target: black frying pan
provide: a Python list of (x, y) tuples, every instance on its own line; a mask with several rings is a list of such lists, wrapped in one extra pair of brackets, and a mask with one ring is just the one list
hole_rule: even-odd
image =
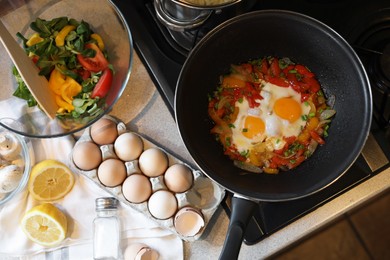
[[(190, 53), (183, 67), (178, 80), (175, 97), (175, 115), (181, 137), (189, 152), (200, 169), (209, 177), (236, 195), (232, 199), (232, 213), (227, 237), (221, 258), (237, 259), (246, 226), (254, 208), (259, 201), (281, 201), (298, 199), (312, 194), (328, 186), (339, 178), (357, 158), (366, 140), (370, 128), (372, 112), (372, 99), (368, 79), (360, 60), (345, 40), (329, 27), (318, 21), (307, 16), (287, 11), (275, 10), (253, 12), (236, 17), (220, 25), (205, 36)], [(275, 175), (246, 173), (234, 166), (232, 161), (224, 154), (221, 146), (209, 132), (213, 125), (207, 111), (208, 96), (216, 87), (220, 75), (228, 73), (231, 64), (236, 64), (269, 55), (279, 57), (288, 57), (295, 62), (306, 65), (315, 73), (326, 95), (335, 95), (334, 109), (338, 111), (330, 126), (329, 135), (324, 146), (318, 148), (312, 157), (295, 169)]]

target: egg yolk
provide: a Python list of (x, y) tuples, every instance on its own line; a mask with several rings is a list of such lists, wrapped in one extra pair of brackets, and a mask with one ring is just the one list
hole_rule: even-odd
[(277, 100), (276, 101), (273, 108), (274, 112), (281, 118), (287, 120), (291, 123), (296, 121), (296, 120), (300, 118), (302, 112), (301, 105), (296, 101), (293, 98), (287, 97), (283, 98), (281, 98)]
[(256, 136), (259, 135), (263, 134), (265, 130), (265, 125), (262, 119), (259, 119), (261, 118), (251, 116), (247, 116), (244, 123), (243, 134), (246, 137), (250, 139), (251, 139)]

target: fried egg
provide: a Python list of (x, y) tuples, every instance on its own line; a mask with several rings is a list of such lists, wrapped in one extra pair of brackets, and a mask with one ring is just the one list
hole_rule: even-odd
[(238, 113), (236, 118), (232, 125), (232, 142), (240, 153), (244, 153), (251, 150), (253, 146), (261, 142), (265, 142), (268, 150), (277, 150), (282, 148), (285, 144), (284, 137), (298, 136), (306, 124), (305, 117), (310, 113), (310, 106), (301, 102), (301, 94), (290, 88), (280, 87), (271, 83), (265, 82), (260, 94), (264, 98), (256, 101), (260, 106), (251, 109), (246, 98), (236, 102), (235, 105), (238, 109)]

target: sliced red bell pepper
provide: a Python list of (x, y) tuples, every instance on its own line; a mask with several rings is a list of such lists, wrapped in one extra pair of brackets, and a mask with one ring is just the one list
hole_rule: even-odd
[(321, 145), (325, 144), (325, 142), (323, 138), (314, 130), (311, 130), (310, 132), (310, 136), (318, 143)]

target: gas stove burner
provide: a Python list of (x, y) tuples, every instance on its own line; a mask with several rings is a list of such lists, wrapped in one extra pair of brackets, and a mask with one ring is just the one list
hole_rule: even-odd
[(366, 67), (368, 67), (367, 71), (370, 79), (371, 85), (374, 101), (374, 117), (378, 123), (382, 127), (390, 127), (390, 42), (384, 49), (382, 53), (371, 53), (371, 56), (369, 57), (369, 61)]
[[(366, 65), (367, 71), (370, 79), (371, 85), (374, 101), (374, 117), (377, 121), (380, 126), (390, 128), (390, 41), (383, 49), (382, 53), (371, 53), (368, 57), (368, 61)], [(363, 59), (364, 62), (364, 56)]]
[(380, 66), (382, 70), (382, 72), (387, 79), (388, 80), (390, 80), (390, 43), (386, 45), (380, 59)]
[(385, 8), (372, 12), (368, 12), (363, 15), (356, 16), (356, 20), (352, 20), (346, 28), (349, 32), (347, 34), (347, 39), (354, 47), (362, 62), (365, 67), (370, 80), (374, 104), (374, 118), (382, 128), (390, 127), (390, 8)]
[(368, 72), (369, 74), (372, 78), (372, 83), (377, 87), (384, 93), (390, 93), (390, 41), (389, 44), (385, 46), (382, 53), (372, 53), (372, 54), (368, 68)]

